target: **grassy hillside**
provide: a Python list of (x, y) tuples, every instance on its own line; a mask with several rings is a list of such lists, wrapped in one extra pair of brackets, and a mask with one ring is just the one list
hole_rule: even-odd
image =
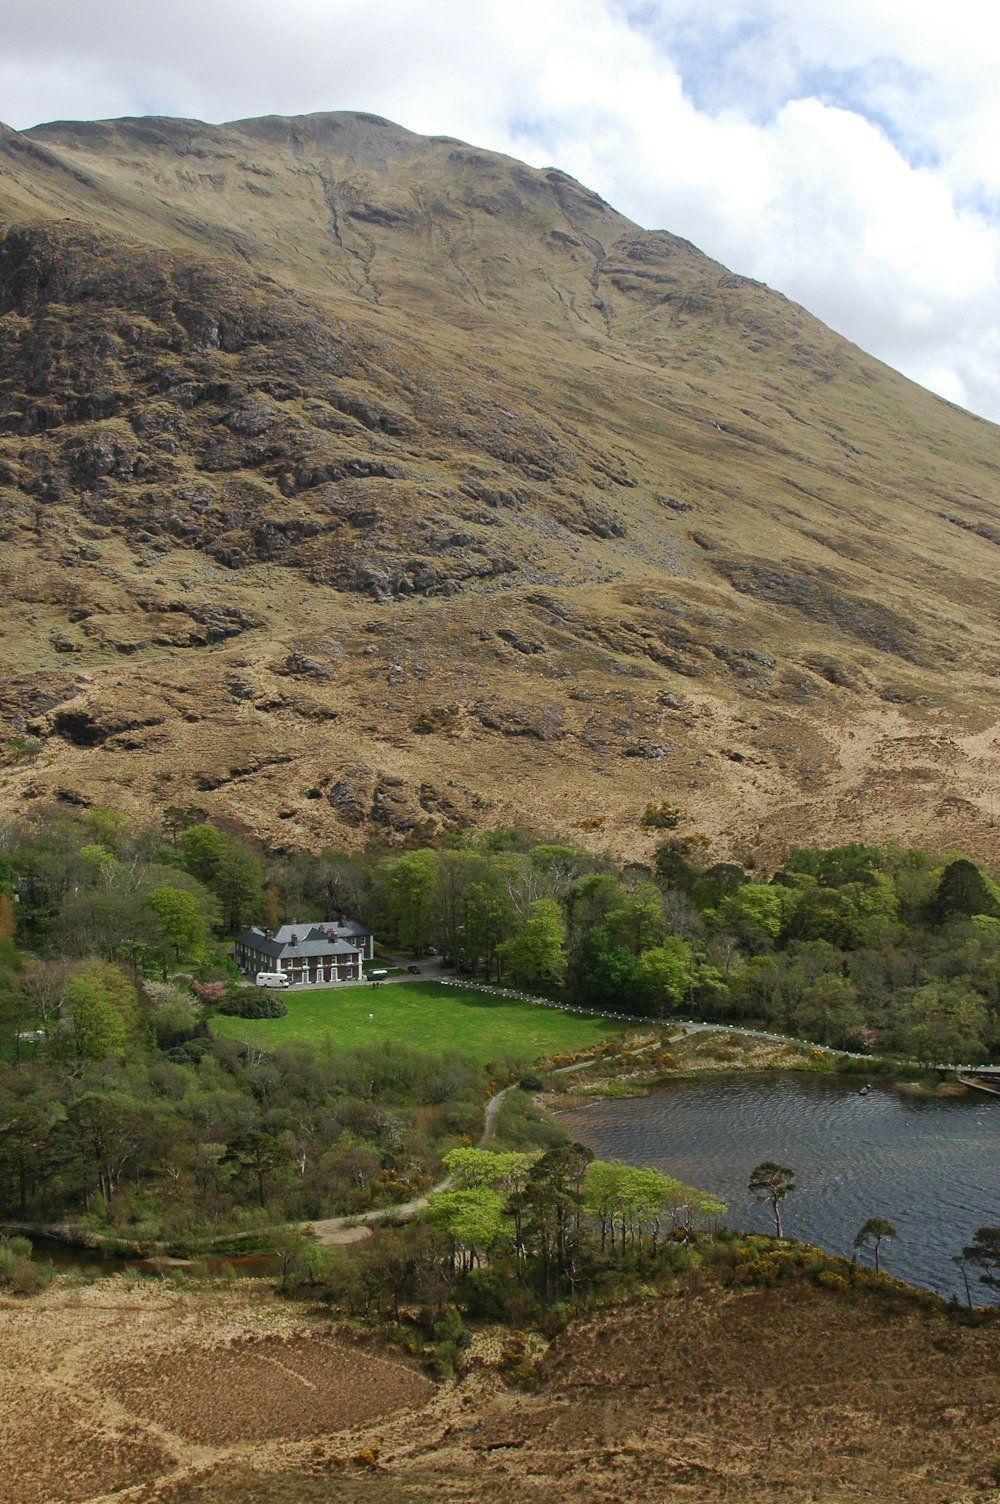
[(62, 123), (0, 136), (0, 519), (3, 634), (15, 650), (0, 695), (10, 742), (0, 799), (10, 812), (55, 799), (119, 802), (136, 811), (191, 802), (282, 844), (357, 843), (374, 834), (403, 844), (465, 825), (529, 821), (641, 858), (651, 849), (637, 822), (649, 800), (681, 804), (721, 858), (865, 832), (992, 855), (998, 656), (995, 640), (998, 430), (913, 386), (768, 289), (733, 274), (667, 232), (643, 232), (571, 178), (368, 117), (347, 114), (209, 125), (174, 120)]

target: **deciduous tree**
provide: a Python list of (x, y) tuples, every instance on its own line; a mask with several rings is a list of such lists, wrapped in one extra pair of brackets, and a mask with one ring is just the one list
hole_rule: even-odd
[(558, 987), (563, 982), (566, 966), (565, 940), (566, 927), (561, 906), (555, 899), (538, 899), (530, 905), (528, 917), (514, 936), (499, 947), (505, 966), (522, 986), (542, 989)]

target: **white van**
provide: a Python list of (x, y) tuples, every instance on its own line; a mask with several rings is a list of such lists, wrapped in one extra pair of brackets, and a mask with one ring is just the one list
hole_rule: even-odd
[(288, 988), (291, 984), (289, 976), (281, 972), (262, 972), (257, 973), (255, 979), (255, 985), (259, 987), (282, 988)]
[(388, 969), (375, 969), (367, 972), (365, 977), (369, 980), (382, 980), (388, 977)]

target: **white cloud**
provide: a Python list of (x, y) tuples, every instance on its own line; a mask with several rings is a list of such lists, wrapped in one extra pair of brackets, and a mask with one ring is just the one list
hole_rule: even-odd
[(833, 0), (812, 8), (793, 0), (616, 0), (513, 0), (395, 0), (239, 0), (104, 0), (94, 8), (62, 0), (38, 0), (7, 15), (0, 73), (0, 116), (19, 127), (54, 118), (92, 118), (157, 112), (221, 120), (259, 114), (354, 108), (381, 113), (417, 131), (448, 134), (570, 171), (641, 223), (682, 234), (734, 269), (775, 285), (866, 348), (947, 396), (1000, 420), (1000, 156), (992, 150), (1000, 129), (995, 83), (1000, 64), (1000, 15), (973, 0)]

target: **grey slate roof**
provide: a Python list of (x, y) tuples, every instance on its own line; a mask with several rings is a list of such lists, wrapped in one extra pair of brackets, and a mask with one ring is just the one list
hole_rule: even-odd
[[(237, 938), (237, 942), (258, 953), (276, 959), (290, 959), (334, 955), (355, 955), (362, 946), (335, 937), (338, 926), (326, 926), (305, 925), (301, 926), (284, 925), (270, 938), (262, 930), (255, 928), (242, 932)], [(292, 935), (299, 937), (297, 943), (292, 943)], [(359, 933), (364, 936), (367, 932), (358, 927)]]
[(354, 920), (341, 922), (330, 920), (320, 924), (308, 923), (299, 924), (293, 923), (285, 923), (274, 932), (274, 938), (280, 942), (290, 943), (293, 935), (297, 934), (300, 940), (317, 938), (319, 934), (329, 934), (336, 937), (354, 935), (365, 938), (370, 932)]

